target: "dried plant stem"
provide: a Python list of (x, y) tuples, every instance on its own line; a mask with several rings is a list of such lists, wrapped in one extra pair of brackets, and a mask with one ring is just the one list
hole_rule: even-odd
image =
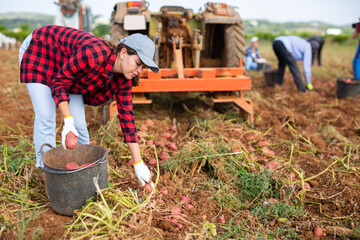
[(318, 202), (305, 201), (304, 203), (315, 204), (319, 205), (319, 209), (321, 214), (322, 214), (327, 218), (336, 220), (343, 219), (347, 219), (352, 217), (356, 212), (354, 212), (351, 214), (347, 216), (345, 216), (333, 217), (323, 212), (322, 208), (322, 204)]
[(287, 125), (292, 132), (303, 140), (310, 145), (310, 147), (316, 151), (318, 151), (317, 147), (307, 139), (305, 138), (294, 129), (289, 123), (290, 122), (286, 122)]

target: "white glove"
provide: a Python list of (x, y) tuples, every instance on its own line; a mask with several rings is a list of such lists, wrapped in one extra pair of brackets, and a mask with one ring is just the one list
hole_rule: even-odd
[(146, 165), (144, 163), (142, 159), (140, 162), (134, 164), (135, 173), (143, 188), (145, 185), (145, 183), (149, 183), (153, 188), (154, 184), (153, 182), (150, 182), (150, 171)]
[(69, 132), (71, 132), (76, 136), (78, 137), (79, 135), (75, 127), (74, 120), (72, 116), (71, 115), (64, 118), (64, 124), (62, 134), (62, 144), (65, 149), (66, 149), (65, 142), (66, 137)]

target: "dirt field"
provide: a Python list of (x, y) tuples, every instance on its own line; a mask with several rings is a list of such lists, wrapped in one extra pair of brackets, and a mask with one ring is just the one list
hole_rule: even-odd
[[(314, 236), (315, 227), (320, 226), (325, 233), (321, 239), (360, 239), (359, 207), (360, 171), (359, 147), (360, 141), (360, 99), (336, 99), (336, 77), (341, 76), (351, 76), (351, 63), (356, 46), (354, 42), (343, 46), (326, 43), (323, 53), (323, 66), (312, 66), (314, 91), (301, 93), (296, 90), (290, 74), (286, 73), (284, 87), (266, 88), (263, 74), (255, 72), (248, 73), (253, 79), (253, 90), (246, 95), (254, 102), (255, 118), (255, 128), (251, 127), (239, 117), (234, 108), (226, 112), (217, 113), (209, 100), (200, 95), (193, 95), (177, 98), (164, 94), (155, 96), (153, 105), (135, 105), (138, 130), (143, 131), (142, 154), (147, 163), (156, 156), (154, 148), (145, 146), (146, 140), (174, 142), (179, 150), (175, 151), (167, 147), (156, 147), (156, 153), (160, 156), (163, 151), (171, 158), (161, 162), (158, 176), (155, 166), (150, 166), (157, 184), (156, 189), (149, 198), (138, 191), (144, 203), (139, 207), (131, 196), (128, 189), (140, 189), (130, 161), (129, 153), (122, 141), (122, 135), (116, 121), (109, 122), (106, 126), (102, 125), (103, 107), (87, 107), (87, 118), (93, 143), (111, 150), (108, 161), (108, 188), (102, 192), (105, 201), (99, 197), (96, 204), (72, 217), (61, 216), (52, 211), (45, 193), (41, 170), (34, 168), (35, 163), (32, 143), (33, 119), (32, 105), (25, 86), (19, 83), (19, 71), (16, 50), (0, 50), (0, 115), (1, 119), (0, 138), (2, 149), (0, 200), (0, 239), (88, 239), (92, 236), (105, 239), (204, 239), (208, 238), (229, 239), (320, 239)], [(276, 61), (270, 43), (260, 43), (260, 52), (275, 65)], [(275, 160), (281, 165), (272, 171), (265, 170), (265, 164)], [(183, 195), (189, 197), (192, 209), (187, 210), (180, 200)], [(173, 206), (180, 206), (181, 212), (174, 221)], [(173, 133), (169, 141), (161, 135), (166, 132)], [(167, 196), (158, 192), (165, 188), (168, 192)], [(277, 199), (278, 203), (272, 204), (270, 198)], [(170, 131), (174, 125), (177, 131)], [(229, 109), (222, 105), (220, 109)]]

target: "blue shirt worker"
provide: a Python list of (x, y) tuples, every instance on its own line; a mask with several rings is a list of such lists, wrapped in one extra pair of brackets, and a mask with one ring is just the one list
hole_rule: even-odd
[(257, 61), (257, 60), (261, 59), (261, 57), (258, 48), (257, 50), (258, 42), (258, 37), (255, 36), (250, 39), (251, 44), (246, 50), (246, 55), (245, 66), (246, 70), (258, 70), (259, 65)]
[[(302, 92), (306, 92), (306, 89), (311, 90), (313, 89), (311, 82), (311, 73), (312, 55), (312, 51), (311, 44), (307, 41), (297, 36), (280, 36), (275, 38), (273, 42), (273, 49), (277, 57), (278, 61), (277, 84), (283, 85), (285, 68), (287, 64), (291, 73), (293, 77), (298, 90)], [(306, 83), (306, 88), (305, 87), (301, 77), (301, 73), (296, 63), (299, 59), (303, 61), (303, 70), (305, 78)]]

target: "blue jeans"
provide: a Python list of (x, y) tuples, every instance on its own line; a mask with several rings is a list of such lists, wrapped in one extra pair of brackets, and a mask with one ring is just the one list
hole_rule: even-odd
[(357, 48), (357, 49), (354, 56), (352, 64), (353, 70), (353, 78), (356, 79), (360, 80), (360, 40), (358, 45)]
[(21, 46), (20, 45), (19, 54), (19, 66), (21, 66), (21, 62), (23, 57), (23, 55), (28, 47), (31, 41), (32, 37), (32, 33), (31, 32), (23, 42)]
[(253, 58), (251, 56), (247, 56), (245, 60), (245, 66), (246, 70), (258, 70), (258, 63), (253, 61)]
[[(302, 80), (301, 73), (293, 56), (290, 52), (288, 52), (285, 46), (282, 42), (283, 41), (275, 40), (277, 41), (273, 41), (273, 49), (276, 55), (279, 62), (278, 65), (277, 80), (277, 84), (281, 86), (283, 85), (285, 69), (286, 65), (288, 65), (290, 71), (293, 77), (298, 90), (302, 92), (305, 92), (306, 90), (305, 86)], [(307, 82), (307, 84), (309, 83), (311, 82)]]
[[(34, 140), (36, 155), (36, 167), (43, 167), (43, 163), (39, 152), (40, 148), (43, 143), (48, 143), (55, 147), (56, 145), (56, 107), (54, 99), (52, 97), (50, 87), (40, 83), (26, 83), (27, 88), (32, 102), (35, 114), (34, 125)], [(82, 95), (74, 95), (70, 94), (69, 96), (70, 100), (69, 105), (72, 116), (74, 117), (75, 127), (79, 134), (78, 139), (78, 144), (89, 144), (89, 135), (86, 122), (84, 104)], [(19, 64), (21, 65), (23, 55), (30, 43), (32, 33), (23, 42), (19, 50)], [(45, 147), (44, 152), (50, 149)]]

